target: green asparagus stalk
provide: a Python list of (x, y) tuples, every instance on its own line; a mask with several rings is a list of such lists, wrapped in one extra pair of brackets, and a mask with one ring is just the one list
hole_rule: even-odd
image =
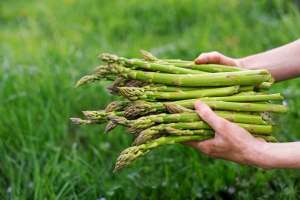
[(207, 74), (171, 74), (152, 72), (146, 72), (137, 70), (133, 70), (117, 64), (113, 64), (115, 65), (111, 65), (111, 71), (118, 74), (123, 77), (133, 79), (162, 84), (171, 85), (183, 86), (187, 87), (202, 86), (219, 86), (242, 85), (254, 85), (259, 84), (263, 82), (268, 82), (273, 81), (272, 77), (267, 70), (252, 70), (233, 72), (227, 72)]
[(122, 111), (111, 112), (107, 112), (103, 110), (98, 110), (100, 111), (82, 111), (86, 118), (88, 119), (96, 122), (99, 123), (107, 122), (109, 118), (109, 116), (123, 116), (124, 114), (124, 112)]
[[(249, 101), (247, 102), (254, 101), (279, 100), (283, 97), (279, 94), (272, 94), (270, 95), (256, 95), (250, 96), (252, 95), (239, 96), (219, 97), (215, 97), (199, 98), (203, 101), (216, 110), (227, 110), (249, 112), (287, 112), (287, 107), (283, 105), (273, 104), (244, 103), (238, 103), (234, 101)], [(130, 104), (124, 109), (124, 116), (130, 118), (134, 118), (152, 113), (159, 112), (163, 112), (167, 110), (166, 106), (171, 105), (177, 105), (182, 106), (188, 108), (194, 108), (194, 104), (197, 99), (187, 99), (189, 100), (174, 101), (166, 103), (160, 102), (153, 102), (137, 101)], [(227, 101), (218, 101), (221, 99)]]
[(228, 87), (224, 87), (209, 89), (194, 90), (190, 91), (170, 92), (160, 92), (146, 91), (142, 88), (132, 87), (120, 87), (119, 90), (120, 94), (125, 97), (131, 100), (146, 99), (144, 100), (153, 101), (162, 99), (165, 100), (175, 100), (186, 99), (204, 97), (206, 97), (215, 96), (213, 97), (231, 95), (237, 93), (239, 90), (239, 86), (230, 86)]
[[(200, 129), (193, 130), (183, 129), (170, 128), (166, 128), (165, 130), (168, 134), (173, 135), (181, 136), (188, 135), (211, 135), (212, 138), (213, 136), (213, 132), (208, 130), (209, 131)], [(261, 138), (268, 142), (277, 142), (277, 140), (274, 136), (268, 135), (261, 135), (253, 134), (254, 137)]]
[(195, 61), (188, 61), (177, 59), (159, 59), (149, 52), (144, 50), (142, 50), (141, 53), (146, 61), (162, 63), (168, 64), (172, 64), (178, 67), (182, 67), (191, 69), (209, 72), (227, 72), (238, 71), (243, 70), (237, 67), (213, 64), (206, 64), (198, 65), (193, 62)]
[[(168, 114), (164, 113), (155, 115), (151, 115), (143, 117), (141, 117), (135, 120), (129, 120), (123, 117), (116, 116), (114, 115), (109, 116), (109, 119), (115, 122), (116, 123), (129, 127), (129, 131), (133, 133), (139, 133), (140, 131), (152, 126), (156, 124), (166, 123), (187, 122), (192, 122), (201, 121), (201, 119), (197, 113), (193, 112), (194, 113), (186, 113)], [(260, 124), (264, 125), (268, 123), (259, 115), (247, 114), (237, 113), (222, 111), (216, 111), (217, 114), (222, 117), (233, 122), (240, 123), (256, 124)]]
[[(145, 91), (152, 91), (169, 92), (173, 92), (188, 91), (204, 89), (211, 89), (220, 88), (218, 87), (180, 87), (161, 85), (154, 84), (150, 84), (143, 87), (140, 87)], [(243, 92), (252, 91), (254, 90), (254, 86), (242, 86), (240, 87), (239, 88), (239, 92)], [(125, 86), (125, 87), (129, 87), (129, 86)], [(135, 87), (133, 86), (131, 86), (131, 87)], [(123, 86), (118, 86), (121, 87)], [(136, 86), (139, 87), (141, 86)]]
[(170, 144), (180, 143), (190, 141), (199, 140), (199, 141), (208, 139), (212, 137), (213, 136), (203, 135), (190, 135), (188, 136), (178, 136), (174, 137), (174, 136), (165, 137), (161, 137), (148, 143), (136, 146), (133, 146), (126, 149), (122, 151), (117, 159), (115, 166), (114, 171), (115, 172), (132, 163), (133, 161), (147, 153), (151, 150), (160, 146)]
[(105, 53), (103, 53), (100, 57), (104, 62), (111, 63), (116, 63), (121, 64), (125, 66), (133, 68), (146, 69), (146, 70), (164, 72), (172, 74), (201, 74), (205, 73), (198, 70), (189, 69), (175, 66), (175, 65), (160, 63), (155, 63), (149, 62), (139, 59), (130, 59), (111, 54)]
[[(161, 124), (154, 126), (151, 127), (144, 130), (139, 133), (134, 142), (135, 145), (138, 145), (147, 142), (156, 138), (166, 133), (166, 129), (171, 128), (179, 129), (200, 130), (204, 129), (211, 130), (210, 126), (206, 123), (202, 121), (198, 121), (196, 122), (181, 122), (166, 124)], [(245, 124), (243, 124), (245, 123), (236, 123), (236, 124), (249, 131), (250, 133), (258, 135), (270, 135), (272, 132), (272, 126), (268, 125)]]

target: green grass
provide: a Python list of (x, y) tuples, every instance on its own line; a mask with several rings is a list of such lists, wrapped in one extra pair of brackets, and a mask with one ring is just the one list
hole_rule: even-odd
[[(116, 53), (125, 56), (139, 56), (138, 49), (151, 50), (156, 56), (193, 59), (201, 52), (216, 50), (235, 57), (248, 55), (281, 45), (297, 39), (300, 33), (300, 13), (297, 1), (287, 0), (262, 1), (214, 0), (210, 1), (198, 0), (168, 0), (160, 1), (118, 0), (114, 1), (102, 0), (68, 0), (22, 1), (12, 0), (0, 2), (0, 178), (0, 199), (102, 199), (184, 199), (220, 199), (225, 198), (248, 199), (298, 199), (300, 187), (298, 181), (300, 177), (298, 170), (276, 170), (266, 171), (252, 167), (241, 166), (233, 163), (208, 158), (188, 148), (178, 145), (157, 149), (127, 169), (117, 174), (112, 173), (113, 164), (119, 152), (130, 144), (131, 139), (120, 128), (109, 135), (103, 135), (103, 127), (79, 127), (70, 124), (68, 118), (72, 116), (79, 116), (81, 110), (102, 108), (114, 98), (107, 94), (102, 84), (75, 89), (74, 84), (79, 77), (89, 72), (98, 64), (97, 55), (103, 51)], [(282, 141), (294, 141), (300, 138), (299, 130), (300, 102), (299, 96), (300, 80), (296, 79), (277, 84), (273, 89), (286, 95), (290, 111), (279, 119), (278, 134)]]

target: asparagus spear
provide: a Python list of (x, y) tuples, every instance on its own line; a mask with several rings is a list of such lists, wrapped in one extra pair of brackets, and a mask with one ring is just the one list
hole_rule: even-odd
[[(166, 124), (161, 124), (154, 126), (151, 127), (144, 130), (139, 133), (134, 142), (135, 146), (141, 144), (158, 137), (162, 134), (169, 133), (165, 130), (169, 128), (181, 129), (198, 130), (207, 129), (207, 130), (211, 129), (208, 124), (202, 121), (198, 121), (196, 122), (181, 122)], [(250, 133), (258, 135), (270, 135), (272, 132), (272, 126), (268, 125), (244, 124), (246, 123), (236, 123), (236, 124), (249, 131)]]
[[(266, 111), (275, 112), (287, 112), (287, 107), (283, 105), (273, 104), (244, 103), (238, 103), (234, 101), (258, 101), (275, 100), (279, 100), (283, 97), (279, 94), (273, 94), (271, 95), (256, 95), (250, 96), (252, 95), (221, 97), (215, 97), (199, 98), (203, 101), (216, 110), (225, 110), (240, 111), (247, 112), (245, 111), (258, 112), (268, 112)], [(130, 104), (125, 108), (124, 112), (124, 116), (131, 118), (134, 118), (138, 116), (142, 116), (150, 113), (161, 112), (166, 111), (166, 106), (171, 105), (178, 105), (183, 106), (187, 108), (194, 108), (194, 104), (197, 99), (189, 99), (187, 100), (174, 101), (166, 103), (162, 102), (153, 102), (137, 101)], [(229, 101), (233, 102), (218, 101), (219, 99)]]
[(239, 88), (239, 86), (230, 86), (228, 87), (224, 87), (209, 89), (193, 90), (189, 91), (171, 92), (160, 92), (146, 91), (142, 88), (132, 87), (120, 87), (119, 90), (120, 94), (131, 100), (133, 100), (144, 99), (149, 101), (153, 101), (161, 99), (168, 100), (173, 100), (186, 99), (203, 97), (207, 97), (214, 96), (214, 97), (221, 96), (231, 95), (238, 92)]
[[(136, 146), (132, 146), (122, 151), (117, 159), (114, 170), (114, 172), (116, 172), (121, 169), (129, 165), (134, 161), (149, 152), (153, 149), (163, 145), (173, 144), (177, 143), (181, 143), (190, 141), (194, 141), (196, 140), (201, 141), (209, 139), (213, 137), (213, 134), (210, 132), (201, 131), (179, 130), (174, 129), (172, 130), (169, 129), (168, 131), (181, 136), (165, 136), (151, 141), (147, 143)], [(259, 137), (271, 142), (275, 142), (278, 140), (272, 136), (256, 136), (255, 134), (255, 137)]]
[(252, 70), (233, 72), (227, 72), (207, 74), (171, 74), (152, 72), (146, 72), (137, 70), (133, 70), (117, 64), (115, 64), (110, 67), (112, 72), (124, 77), (127, 78), (168, 85), (173, 85), (189, 87), (200, 86), (219, 86), (242, 85), (255, 85), (264, 82), (268, 82), (272, 81), (272, 77), (267, 70)]
[[(205, 89), (215, 89), (220, 87), (179, 87), (162, 85), (152, 84), (151, 85), (147, 85), (143, 87), (141, 87), (144, 91), (153, 91), (170, 92), (188, 91), (196, 90)], [(242, 86), (240, 87), (239, 88), (239, 92), (242, 92), (253, 91), (254, 87), (255, 86)], [(120, 87), (122, 87), (121, 85)], [(128, 87), (127, 85), (126, 87)], [(139, 87), (141, 86), (137, 86)]]
[(213, 64), (207, 64), (197, 65), (193, 62), (195, 61), (189, 61), (177, 59), (159, 59), (149, 52), (144, 50), (141, 50), (141, 53), (146, 61), (156, 62), (161, 63), (172, 64), (178, 67), (190, 68), (193, 69), (202, 71), (213, 72), (225, 72), (238, 71), (243, 70), (237, 67)]
[(99, 123), (104, 122), (106, 122), (107, 121), (109, 116), (114, 115), (119, 116), (123, 116), (123, 113), (125, 112), (121, 111), (111, 112), (107, 112), (103, 110), (98, 110), (100, 111), (82, 111), (86, 118), (90, 120), (92, 120)]
[(140, 59), (130, 59), (111, 54), (105, 53), (103, 53), (100, 57), (104, 62), (111, 63), (116, 63), (121, 64), (128, 67), (134, 68), (147, 69), (145, 70), (164, 72), (174, 74), (200, 74), (205, 73), (198, 70), (188, 69), (169, 64), (148, 62)]
[(187, 136), (178, 136), (174, 137), (174, 136), (165, 137), (161, 137), (148, 143), (136, 146), (133, 146), (126, 149), (122, 151), (117, 159), (115, 166), (114, 171), (115, 172), (132, 163), (133, 161), (147, 153), (151, 150), (160, 146), (170, 144), (180, 143), (190, 141), (199, 140), (203, 140), (211, 138), (213, 136), (207, 135), (191, 135)]
[[(186, 113), (168, 114), (164, 113), (155, 115), (151, 115), (143, 117), (141, 117), (135, 120), (129, 120), (123, 117), (115, 116), (109, 116), (109, 119), (115, 122), (116, 123), (129, 127), (129, 131), (135, 133), (139, 133), (140, 131), (152, 126), (156, 124), (166, 123), (185, 122), (192, 122), (201, 121), (201, 120), (197, 113), (193, 112), (191, 113)], [(261, 125), (267, 124), (260, 115), (246, 114), (237, 113), (222, 111), (217, 111), (216, 113), (220, 116), (233, 122), (241, 123), (258, 124), (263, 124)]]

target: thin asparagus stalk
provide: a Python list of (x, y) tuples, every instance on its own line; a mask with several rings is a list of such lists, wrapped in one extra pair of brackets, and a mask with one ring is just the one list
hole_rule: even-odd
[(209, 89), (194, 90), (190, 91), (170, 92), (162, 92), (150, 91), (146, 91), (142, 88), (132, 87), (120, 87), (119, 90), (120, 94), (125, 97), (131, 100), (146, 99), (144, 100), (153, 101), (162, 99), (167, 100), (175, 100), (186, 99), (195, 98), (206, 97), (215, 96), (213, 97), (231, 95), (237, 93), (239, 90), (239, 86), (230, 86), (228, 87), (224, 87)]
[(264, 82), (272, 81), (272, 77), (267, 70), (252, 70), (233, 72), (227, 72), (208, 74), (171, 74), (152, 72), (146, 72), (137, 70), (133, 70), (122, 66), (117, 64), (113, 64), (115, 65), (111, 65), (111, 71), (118, 74), (123, 77), (133, 79), (162, 84), (171, 85), (183, 86), (187, 87), (202, 86), (219, 86), (242, 85), (255, 85)]
[[(249, 112), (269, 112), (267, 111), (274, 112), (287, 112), (287, 107), (283, 105), (273, 104), (244, 103), (238, 103), (234, 101), (240, 102), (245, 101), (249, 102), (252, 101), (258, 101), (279, 100), (283, 97), (279, 94), (273, 94), (271, 95), (256, 95), (250, 96), (252, 95), (239, 96), (219, 97), (215, 97), (199, 98), (203, 101), (216, 110), (227, 110)], [(194, 104), (197, 99), (187, 99), (189, 100), (174, 101), (166, 103), (160, 102), (153, 102), (137, 101), (132, 103), (125, 108), (124, 112), (124, 116), (130, 118), (134, 118), (145, 115), (150, 113), (161, 112), (166, 111), (166, 105), (179, 105), (188, 108), (194, 108)], [(218, 100), (222, 100), (226, 100), (227, 102)]]
[[(181, 129), (187, 129), (191, 130), (198, 129), (204, 129), (211, 130), (210, 126), (206, 123), (202, 121), (199, 121), (195, 122), (181, 122), (166, 124), (161, 124), (154, 126), (151, 127), (140, 132), (136, 138), (134, 142), (135, 146), (141, 144), (158, 137), (165, 133), (166, 129), (170, 128)], [(245, 123), (236, 123), (236, 124), (249, 131), (250, 133), (260, 135), (270, 135), (272, 132), (272, 126), (268, 125), (245, 124), (243, 124)]]
[(107, 122), (110, 115), (111, 116), (123, 116), (124, 114), (124, 112), (122, 111), (111, 112), (107, 112), (103, 110), (98, 110), (100, 111), (82, 111), (86, 118), (90, 120), (92, 120), (99, 123), (103, 122)]
[(216, 64), (204, 64), (198, 65), (193, 62), (188, 63), (187, 61), (186, 63), (180, 62), (168, 62), (178, 67), (181, 67), (190, 69), (203, 71), (208, 72), (229, 72), (240, 71), (243, 69), (236, 67), (232, 66), (228, 66)]
[[(129, 120), (123, 117), (115, 116), (109, 116), (109, 119), (115, 122), (116, 123), (129, 127), (130, 132), (137, 133), (143, 130), (156, 124), (166, 123), (185, 122), (192, 122), (201, 121), (201, 119), (197, 113), (193, 112), (194, 113), (186, 113), (168, 114), (164, 113), (155, 115), (151, 115), (139, 118), (135, 120)], [(238, 123), (259, 124), (260, 124), (264, 125), (268, 123), (262, 119), (262, 117), (258, 115), (235, 113), (223, 111), (217, 111), (216, 113), (220, 116), (230, 121)]]
[(214, 64), (207, 64), (197, 65), (193, 62), (195, 61), (189, 61), (177, 59), (159, 59), (149, 52), (144, 50), (142, 50), (141, 53), (142, 54), (144, 59), (148, 61), (163, 63), (172, 64), (178, 67), (190, 68), (193, 69), (202, 71), (213, 72), (224, 72), (239, 71), (243, 69), (237, 67), (231, 66), (220, 65)]
[[(212, 99), (205, 98), (200, 99), (213, 109), (219, 110), (217, 109), (226, 110), (236, 111), (257, 112), (277, 112), (281, 113), (283, 112), (287, 112), (287, 107), (283, 105), (275, 104), (270, 104), (252, 103), (242, 102), (244, 103), (236, 102), (219, 101), (219, 98), (216, 102), (211, 98)], [(182, 106), (188, 108), (194, 108), (194, 104), (195, 100), (194, 100), (188, 99), (190, 100), (184, 100), (175, 102), (171, 102), (170, 104), (174, 104)], [(269, 96), (266, 98), (273, 98), (273, 100), (280, 97), (277, 95), (273, 96)], [(233, 99), (237, 100), (239, 96), (232, 96)], [(249, 97), (250, 100), (253, 97)], [(164, 104), (167, 105), (168, 103)], [(216, 98), (218, 97), (213, 97)]]
[(241, 111), (264, 112), (277, 112), (282, 113), (287, 112), (287, 107), (283, 105), (274, 104), (270, 104), (250, 103), (243, 103), (235, 102), (215, 101), (205, 101), (205, 100), (203, 101), (213, 109), (214, 109), (222, 108), (222, 110), (228, 110)]
[[(168, 92), (172, 92), (189, 91), (195, 90), (210, 89), (215, 89), (220, 87), (179, 87), (162, 85), (152, 84), (151, 85), (147, 85), (143, 87), (137, 86), (137, 87), (141, 88), (145, 91), (153, 91)], [(253, 91), (254, 87), (255, 86), (242, 86), (240, 87), (239, 88), (239, 92), (242, 92)], [(120, 86), (118, 87), (122, 87), (124, 86)], [(130, 86), (126, 86), (124, 87), (128, 87)]]
[(188, 136), (178, 136), (174, 137), (174, 136), (165, 137), (161, 137), (148, 143), (136, 146), (133, 146), (126, 149), (122, 151), (117, 159), (115, 166), (114, 171), (115, 172), (132, 163), (133, 161), (147, 153), (151, 150), (160, 146), (170, 144), (180, 143), (189, 141), (200, 140), (198, 141), (205, 140), (211, 138), (211, 136), (205, 135), (190, 135)]
[(198, 70), (188, 69), (169, 64), (159, 63), (148, 62), (140, 59), (130, 59), (111, 54), (105, 53), (103, 53), (100, 57), (104, 62), (111, 63), (118, 63), (132, 68), (147, 69), (145, 70), (164, 72), (172, 74), (201, 74), (205, 73)]
[[(166, 128), (165, 131), (170, 134), (173, 135), (181, 136), (188, 135), (211, 135), (211, 139), (214, 136), (213, 131), (210, 132), (206, 130), (198, 129), (194, 130), (182, 129), (170, 128)], [(277, 142), (277, 140), (274, 136), (268, 135), (263, 135), (253, 134), (254, 137), (261, 138), (268, 142)]]

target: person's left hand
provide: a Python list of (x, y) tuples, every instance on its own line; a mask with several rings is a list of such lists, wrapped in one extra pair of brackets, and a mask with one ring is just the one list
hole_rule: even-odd
[(212, 157), (225, 159), (239, 163), (246, 164), (252, 164), (256, 162), (251, 162), (257, 158), (257, 153), (256, 153), (258, 149), (263, 147), (266, 142), (257, 139), (251, 135), (248, 131), (229, 121), (225, 119), (220, 117), (211, 110), (207, 105), (200, 101), (196, 101), (195, 106), (196, 111), (202, 119), (210, 125), (215, 131), (215, 137), (212, 139), (200, 142), (195, 141), (189, 142), (187, 144)]

